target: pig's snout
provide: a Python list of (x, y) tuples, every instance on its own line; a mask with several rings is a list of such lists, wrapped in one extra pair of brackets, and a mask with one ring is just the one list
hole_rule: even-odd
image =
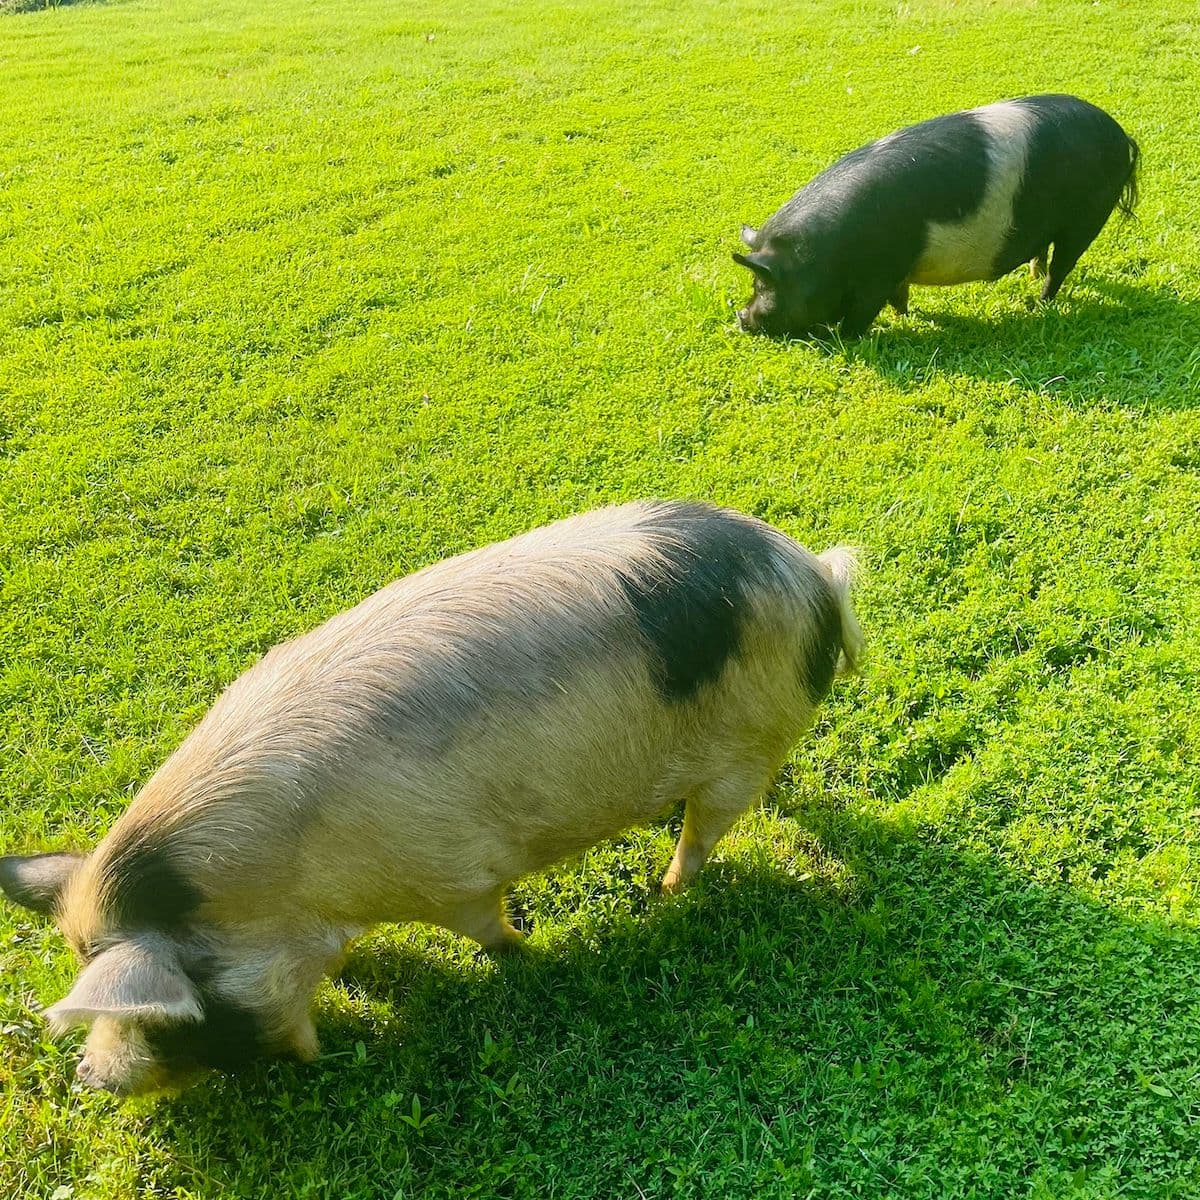
[(116, 1081), (100, 1072), (92, 1062), (88, 1056), (81, 1059), (76, 1068), (76, 1076), (85, 1086), (98, 1090), (103, 1090), (119, 1095), (123, 1090)]
[(762, 334), (768, 331), (762, 323), (761, 316), (754, 311), (752, 305), (737, 311), (737, 318), (740, 330), (750, 334)]

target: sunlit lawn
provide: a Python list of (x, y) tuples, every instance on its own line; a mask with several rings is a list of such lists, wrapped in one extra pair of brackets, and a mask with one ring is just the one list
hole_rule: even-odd
[[(0, 1197), (331, 1197), (1194, 1197), (1200, 1194), (1200, 948), (1197, 944), (1200, 687), (1200, 23), (1193, 0), (916, 3), (515, 3), (179, 1), (85, 5), (0, 17), (0, 852), (94, 841), (227, 682), (266, 649), (421, 564), (593, 505), (643, 495), (704, 496), (761, 514), (816, 548), (849, 539), (868, 551), (857, 607), (872, 644), (866, 675), (839, 687), (761, 813), (744, 820), (690, 895), (664, 903), (653, 892), (671, 852), (672, 827), (642, 831), (516, 887), (512, 905), (533, 933), (527, 959), (499, 968), (447, 933), (386, 928), (370, 936), (316, 1004), (327, 1057), (313, 1067), (279, 1063), (169, 1099), (121, 1105), (73, 1086), (74, 1046), (52, 1047), (33, 1009), (63, 994), (73, 966), (53, 929), (0, 912)], [(732, 327), (748, 281), (729, 258), (742, 220), (757, 223), (833, 157), (904, 122), (1040, 89), (1074, 91), (1111, 110), (1144, 147), (1141, 220), (1106, 230), (1047, 312), (1027, 279), (914, 294), (912, 310), (847, 348), (750, 340)]]

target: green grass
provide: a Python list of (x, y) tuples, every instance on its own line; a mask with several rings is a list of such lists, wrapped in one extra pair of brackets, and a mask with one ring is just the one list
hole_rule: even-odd
[[(438, 931), (379, 929), (317, 1000), (326, 1057), (314, 1068), (278, 1063), (167, 1100), (120, 1105), (72, 1085), (74, 1046), (52, 1047), (31, 1009), (67, 988), (73, 964), (54, 930), (0, 913), (0, 1196), (17, 1198), (436, 1197), (1195, 1197), (1200, 1195), (1200, 783), (1200, 25), (1193, 0), (1003, 3), (510, 2), (153, 0), (4, 15), (0, 34), (0, 849), (94, 841), (227, 682), (266, 649), (421, 564), (595, 504), (649, 494), (704, 496), (761, 514), (815, 547), (850, 539), (869, 551), (858, 607), (873, 648), (865, 677), (840, 686), (760, 814), (745, 819), (692, 893), (667, 903), (652, 894), (671, 852), (672, 829), (646, 830), (515, 888), (514, 907), (533, 930), (528, 958), (499, 968)], [(836, 155), (910, 120), (1038, 89), (1077, 91), (1114, 112), (1145, 149), (1140, 221), (1105, 231), (1050, 311), (1035, 309), (1029, 280), (915, 293), (913, 310), (846, 348), (749, 340), (731, 328), (748, 279), (729, 259), (741, 220), (757, 222)]]

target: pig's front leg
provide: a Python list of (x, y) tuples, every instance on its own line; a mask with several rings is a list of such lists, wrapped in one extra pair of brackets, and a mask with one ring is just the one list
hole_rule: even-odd
[(841, 336), (846, 339), (857, 338), (865, 334), (889, 299), (888, 292), (869, 291), (851, 295), (847, 300), (840, 323)]
[(439, 923), (478, 942), (490, 953), (501, 953), (519, 948), (524, 944), (524, 936), (509, 921), (504, 908), (504, 889), (500, 888), (484, 895), (464, 902), (447, 909), (439, 918)]

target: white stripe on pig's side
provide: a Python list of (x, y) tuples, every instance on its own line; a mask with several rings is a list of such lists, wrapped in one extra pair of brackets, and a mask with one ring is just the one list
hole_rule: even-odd
[(1020, 104), (1003, 102), (971, 110), (971, 114), (983, 125), (987, 139), (988, 179), (983, 200), (978, 209), (960, 222), (948, 223), (930, 222), (927, 228), (927, 245), (909, 278), (908, 283), (923, 285), (950, 285), (993, 278), (993, 266), (1012, 226), (1014, 202), (1025, 173), (1035, 114)]

